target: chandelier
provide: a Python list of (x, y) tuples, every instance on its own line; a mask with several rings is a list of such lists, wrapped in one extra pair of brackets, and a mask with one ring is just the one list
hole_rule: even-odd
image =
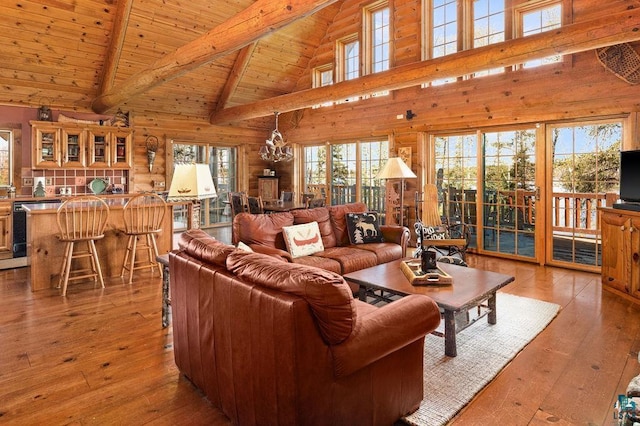
[(275, 128), (272, 132), (270, 138), (266, 140), (266, 144), (260, 148), (260, 155), (263, 160), (273, 162), (287, 162), (293, 160), (293, 149), (287, 145), (278, 129), (278, 120), (279, 112), (275, 112)]

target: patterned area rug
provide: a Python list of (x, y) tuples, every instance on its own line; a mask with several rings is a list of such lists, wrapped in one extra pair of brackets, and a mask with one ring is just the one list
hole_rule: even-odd
[(531, 341), (550, 323), (560, 310), (560, 305), (498, 292), (497, 297), (497, 325), (490, 326), (484, 318), (457, 334), (457, 357), (451, 358), (444, 355), (444, 342), (442, 338), (431, 335), (427, 336), (425, 342), (424, 373), (424, 392), (425, 398), (417, 411), (403, 419), (407, 424), (425, 426), (444, 425), (456, 415), (480, 391)]

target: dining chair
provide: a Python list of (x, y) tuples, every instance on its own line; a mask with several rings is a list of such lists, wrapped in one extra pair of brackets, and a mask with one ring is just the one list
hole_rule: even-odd
[(281, 194), (280, 200), (283, 202), (293, 202), (295, 198), (295, 192), (282, 191)]
[(316, 194), (312, 193), (303, 193), (301, 199), (302, 204), (308, 204), (308, 201), (314, 198)]
[[(134, 270), (145, 269), (157, 269), (162, 277), (162, 265), (157, 262), (158, 252), (156, 237), (162, 230), (161, 226), (167, 209), (166, 203), (162, 197), (153, 193), (143, 193), (130, 198), (123, 208), (124, 224), (124, 233), (128, 236), (128, 240), (120, 276), (123, 277), (126, 270), (129, 271), (128, 283), (131, 284)], [(137, 254), (139, 250), (146, 253), (146, 259), (140, 259)]]
[[(62, 287), (62, 296), (66, 296), (67, 289), (69, 281), (89, 278), (93, 278), (94, 282), (99, 280), (101, 287), (105, 287), (101, 268), (95, 245), (95, 241), (103, 238), (110, 211), (105, 201), (95, 196), (79, 196), (65, 200), (57, 210), (56, 218), (59, 231), (58, 239), (65, 244), (64, 253), (60, 276), (57, 288)], [(73, 259), (88, 259), (88, 268), (86, 263), (74, 262)], [(86, 243), (86, 249), (80, 249), (79, 244)], [(73, 269), (74, 264), (80, 268)]]
[(248, 197), (247, 198), (247, 204), (249, 213), (256, 214), (263, 214), (264, 212), (264, 208), (262, 199), (260, 196), (256, 197), (250, 196)]
[(309, 199), (306, 204), (307, 208), (311, 208), (324, 207), (326, 203), (324, 198), (312, 198), (314, 199)]
[(242, 192), (228, 192), (229, 199), (229, 203), (231, 207), (232, 219), (236, 214), (248, 211), (247, 207), (246, 194)]

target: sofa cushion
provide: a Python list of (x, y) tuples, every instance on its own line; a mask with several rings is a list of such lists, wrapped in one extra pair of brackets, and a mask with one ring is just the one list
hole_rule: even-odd
[(362, 269), (374, 266), (378, 264), (377, 257), (375, 253), (357, 248), (354, 246), (349, 247), (334, 247), (315, 254), (313, 256), (323, 257), (335, 260), (341, 264), (341, 275)]
[(292, 258), (296, 258), (313, 254), (324, 250), (323, 244), (317, 222), (311, 222), (302, 224), (282, 227), (288, 252), (291, 254)]
[(350, 244), (346, 220), (346, 213), (361, 213), (367, 211), (367, 206), (363, 203), (351, 203), (342, 205), (328, 206), (331, 222), (338, 246), (345, 246)]
[(404, 257), (402, 246), (399, 245), (399, 244), (387, 242), (377, 243), (362, 244), (351, 246), (355, 248), (372, 252), (376, 255), (378, 264), (390, 262)]
[(234, 235), (234, 240), (241, 241), (248, 245), (254, 244), (263, 245), (283, 250), (287, 250), (282, 231), (283, 226), (293, 226), (293, 216), (288, 212), (270, 214), (257, 214), (243, 213), (237, 214), (234, 218), (233, 232), (238, 235)]
[(297, 224), (313, 222), (317, 222), (322, 236), (322, 241), (325, 248), (335, 247), (337, 244), (336, 238), (333, 230), (330, 218), (329, 211), (326, 207), (319, 207), (321, 208), (305, 209), (299, 209), (290, 211), (294, 218), (294, 223)]
[(177, 246), (188, 254), (205, 262), (211, 263), (220, 266), (225, 266), (226, 259), (229, 254), (235, 250), (234, 246), (229, 245), (217, 240), (201, 229), (192, 229), (181, 234)]
[(257, 253), (242, 252), (238, 250), (230, 254), (226, 262), (228, 270), (233, 273), (240, 279), (265, 287), (297, 295), (305, 299), (310, 306), (318, 325), (321, 334), (327, 343), (331, 345), (339, 344), (349, 337), (356, 323), (356, 305), (349, 287), (342, 277), (332, 272), (293, 263), (277, 263), (269, 256)]
[(346, 221), (349, 238), (351, 244), (381, 243), (385, 241), (380, 230), (377, 212), (366, 212), (364, 213), (347, 213), (346, 217)]

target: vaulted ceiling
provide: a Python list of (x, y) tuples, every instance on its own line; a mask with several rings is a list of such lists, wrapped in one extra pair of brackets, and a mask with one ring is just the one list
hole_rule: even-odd
[(307, 65), (339, 8), (335, 0), (303, 0), (286, 2), (279, 0), (233, 0), (229, 1), (187, 0), (17, 0), (13, 2), (0, 2), (0, 80), (2, 87), (0, 104), (35, 106), (46, 104), (55, 109), (112, 113), (118, 108), (138, 114), (167, 114), (208, 121), (212, 113), (225, 107), (246, 104), (295, 91), (300, 78), (308, 78)]
[(558, 30), (459, 53), (430, 61), (409, 63), (385, 72), (317, 89), (309, 89), (311, 76), (309, 65), (341, 7), (343, 0), (17, 0), (0, 2), (0, 104), (32, 106), (47, 105), (54, 109), (111, 114), (119, 108), (137, 115), (165, 115), (225, 125), (234, 118), (243, 120), (241, 126), (262, 128), (272, 126), (272, 111), (293, 111), (326, 101), (383, 90), (393, 90), (418, 85), (430, 79), (459, 76), (486, 68), (486, 63), (506, 65), (555, 53), (575, 53), (621, 42), (639, 40), (640, 10), (634, 9), (564, 26)]

